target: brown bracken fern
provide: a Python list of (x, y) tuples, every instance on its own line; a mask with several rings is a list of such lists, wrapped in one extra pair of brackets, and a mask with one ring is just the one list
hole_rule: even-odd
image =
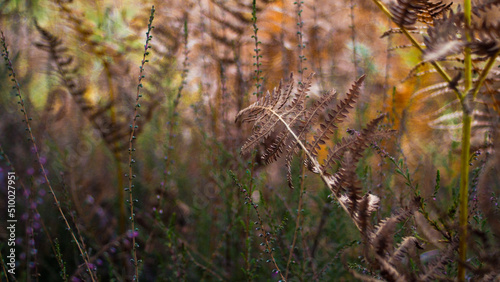
[[(340, 143), (329, 149), (329, 155), (321, 165), (318, 159), (318, 149), (330, 140), (338, 125), (344, 121), (349, 111), (357, 100), (364, 77), (360, 77), (353, 85), (344, 98), (338, 101), (336, 91), (325, 92), (312, 106), (308, 107), (306, 103), (312, 79), (312, 73), (303, 83), (299, 83), (297, 90), (294, 94), (293, 75), (290, 76), (290, 82), (284, 86), (282, 81), (278, 87), (256, 102), (238, 113), (235, 121), (248, 122), (253, 122), (253, 133), (242, 147), (242, 153), (247, 153), (261, 143), (267, 144), (262, 159), (267, 163), (273, 162), (284, 155), (287, 171), (288, 186), (293, 187), (291, 181), (291, 162), (294, 155), (303, 150), (306, 156), (305, 165), (310, 171), (319, 175), (362, 233), (366, 232), (370, 215), (378, 208), (379, 198), (369, 193), (363, 195), (361, 190), (357, 184), (356, 175), (354, 171), (361, 154), (368, 146), (370, 142), (378, 138), (390, 136), (391, 131), (378, 131), (377, 128), (384, 116), (378, 117), (368, 124), (367, 128), (357, 134), (342, 139)], [(342, 162), (342, 168), (332, 173), (332, 164), (336, 162)], [(323, 122), (318, 121), (321, 115), (327, 115)], [(309, 143), (307, 136), (313, 136)]]
[[(253, 132), (242, 148), (242, 153), (247, 153), (261, 143), (265, 145), (265, 152), (261, 158), (267, 163), (273, 162), (284, 155), (288, 172), (288, 181), (291, 188), (291, 159), (302, 149), (306, 157), (304, 164), (310, 171), (320, 176), (340, 205), (344, 209), (361, 233), (365, 248), (364, 259), (378, 270), (379, 275), (371, 276), (362, 275), (349, 267), (349, 271), (357, 278), (367, 281), (379, 281), (378, 277), (391, 281), (422, 281), (435, 276), (448, 263), (450, 255), (458, 246), (456, 239), (443, 238), (439, 235), (432, 234), (425, 239), (414, 236), (406, 236), (396, 244), (395, 239), (398, 224), (411, 218), (422, 208), (422, 199), (416, 195), (407, 206), (381, 221), (376, 225), (372, 225), (371, 216), (379, 207), (380, 198), (370, 193), (363, 193), (356, 172), (356, 168), (364, 150), (371, 144), (375, 144), (378, 140), (392, 135), (393, 130), (378, 130), (379, 125), (385, 116), (379, 116), (367, 124), (366, 128), (358, 132), (350, 129), (351, 135), (344, 137), (336, 144), (328, 148), (328, 156), (320, 163), (318, 156), (319, 150), (324, 148), (337, 129), (338, 124), (346, 120), (347, 114), (356, 102), (364, 76), (355, 81), (345, 97), (339, 100), (335, 91), (325, 93), (309, 107), (307, 102), (312, 74), (303, 83), (299, 83), (298, 90), (294, 92), (292, 75), (287, 85), (280, 83), (278, 87), (256, 102), (238, 113), (236, 121), (253, 122)], [(421, 241), (436, 242), (443, 239), (448, 243), (446, 248), (441, 249), (442, 257), (433, 261), (435, 267), (421, 265), (417, 257), (421, 273), (412, 273), (404, 263), (407, 257), (414, 259), (418, 249), (421, 249)], [(320, 116), (325, 116), (324, 120), (320, 121)]]
[[(431, 225), (425, 207), (425, 200), (417, 193), (408, 199), (408, 204), (374, 225), (370, 217), (379, 207), (379, 198), (372, 194), (363, 192), (356, 171), (357, 165), (365, 149), (371, 145), (377, 149), (377, 140), (392, 136), (393, 130), (380, 130), (379, 126), (385, 115), (375, 118), (361, 131), (349, 130), (350, 135), (344, 137), (336, 144), (329, 146), (331, 137), (337, 129), (338, 124), (346, 120), (348, 112), (357, 101), (364, 76), (355, 81), (345, 97), (339, 100), (335, 91), (324, 93), (314, 104), (307, 103), (312, 75), (294, 89), (293, 75), (287, 84), (280, 83), (278, 87), (256, 102), (238, 113), (236, 121), (253, 123), (253, 132), (242, 148), (242, 153), (246, 153), (262, 143), (266, 151), (261, 157), (265, 163), (271, 163), (284, 156), (288, 181), (291, 188), (291, 162), (295, 154), (302, 150), (307, 159), (303, 163), (309, 171), (318, 174), (361, 233), (364, 248), (363, 261), (369, 265), (371, 276), (362, 274), (344, 262), (344, 264), (355, 277), (364, 281), (427, 281), (431, 279), (441, 280), (444, 269), (453, 260), (459, 244), (457, 232), (439, 232), (441, 227)], [(485, 266), (480, 268), (467, 264), (476, 277), (489, 278), (498, 274), (491, 266), (495, 259), (485, 255)], [(417, 220), (421, 232), (405, 235), (399, 240), (400, 225)], [(318, 151), (328, 149), (328, 155), (322, 162), (318, 158)], [(479, 239), (487, 237), (479, 230), (470, 230)], [(444, 229), (450, 230), (451, 226), (443, 220)], [(423, 253), (424, 247), (431, 250)], [(402, 169), (398, 163), (398, 170)]]
[[(129, 135), (129, 129), (125, 122), (113, 122), (108, 112), (114, 106), (118, 103), (114, 99), (102, 105), (95, 105), (84, 95), (87, 90), (85, 84), (77, 77), (78, 68), (77, 64), (64, 45), (62, 39), (54, 35), (46, 29), (40, 26), (35, 21), (35, 26), (42, 37), (40, 41), (35, 42), (35, 46), (49, 54), (49, 60), (54, 66), (63, 86), (65, 87), (77, 106), (95, 129), (97, 129), (111, 152), (121, 152), (127, 148), (126, 139)], [(149, 119), (155, 106), (151, 105), (146, 105), (147, 110), (144, 115)]]

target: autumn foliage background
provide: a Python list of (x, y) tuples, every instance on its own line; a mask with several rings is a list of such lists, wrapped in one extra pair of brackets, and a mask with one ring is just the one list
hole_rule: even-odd
[[(359, 101), (333, 142), (337, 141), (350, 129), (356, 130), (381, 113), (387, 113), (383, 126), (398, 130), (394, 137), (380, 143), (387, 152), (404, 162), (423, 197), (433, 199), (435, 206), (453, 205), (458, 185), (459, 133), (453, 126), (435, 126), (439, 101), (412, 96), (429, 78), (406, 78), (421, 56), (404, 38), (383, 33), (395, 25), (370, 1), (344, 0), (339, 1), (305, 0), (301, 9), (302, 30), (297, 27), (299, 9), (293, 1), (256, 1), (256, 20), (254, 26), (252, 1), (128, 1), (46, 1), (5, 1), (0, 4), (0, 27), (4, 32), (26, 105), (32, 120), (33, 134), (53, 187), (74, 232), (82, 239), (98, 280), (129, 280), (135, 273), (131, 262), (132, 238), (137, 240), (140, 278), (145, 281), (162, 280), (279, 280), (262, 243), (255, 210), (248, 205), (239, 185), (247, 187), (265, 225), (273, 234), (274, 259), (293, 281), (312, 280), (352, 280), (347, 268), (370, 273), (356, 258), (361, 239), (354, 225), (347, 219), (319, 180), (302, 172), (299, 158), (294, 160), (292, 168), (293, 182), (304, 190), (288, 188), (282, 161), (266, 167), (259, 159), (261, 152), (240, 156), (240, 149), (251, 127), (233, 122), (237, 113), (294, 73), (294, 79), (301, 81), (311, 72), (315, 73), (310, 100), (334, 88), (342, 96), (357, 77), (366, 74)], [(7, 67), (0, 67), (0, 144), (4, 153), (0, 164), (1, 196), (6, 199), (6, 174), (14, 168), (18, 177), (17, 280), (66, 281), (90, 280), (89, 273), (50, 195), (34, 157), (32, 144), (26, 141), (25, 127), (12, 91)], [(357, 170), (363, 189), (382, 196), (381, 209), (374, 218), (375, 222), (405, 204), (409, 193), (414, 193), (395, 172), (395, 166), (372, 150), (367, 150)], [(149, 62), (145, 66), (134, 165), (134, 202), (137, 231), (130, 231), (127, 199), (128, 139), (151, 5), (155, 7)], [(60, 39), (59, 50), (71, 59), (63, 69), (59, 69), (47, 48), (47, 43), (37, 26)], [(475, 146), (484, 143), (484, 132), (475, 134)], [(5, 231), (2, 227), (0, 249), (5, 254)], [(300, 51), (298, 33), (303, 33), (304, 48)], [(348, 265), (341, 262), (341, 256), (350, 257)], [(301, 73), (299, 51), (304, 55)], [(440, 188), (436, 195), (437, 170)], [(259, 67), (254, 49), (259, 49)], [(11, 160), (12, 168), (5, 159), (4, 154)]]

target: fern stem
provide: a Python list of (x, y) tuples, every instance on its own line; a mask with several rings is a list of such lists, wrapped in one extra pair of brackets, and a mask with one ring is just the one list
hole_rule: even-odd
[[(471, 131), (472, 117), (472, 111), (475, 95), (471, 95), (470, 104), (468, 102), (462, 103), (463, 107), (462, 139), (461, 154), (461, 165), (460, 172), (461, 174), (459, 198), (460, 205), (459, 222), (459, 252), (458, 273), (457, 277), (459, 281), (465, 281), (465, 264), (467, 253), (467, 237), (468, 215), (468, 199), (469, 165)], [(472, 66), (471, 49), (466, 46), (464, 60), (465, 68), (465, 89), (462, 97), (465, 99), (469, 92), (472, 86)], [(471, 0), (464, 0), (464, 11), (466, 35), (467, 42), (471, 42), (470, 28), (471, 24)]]
[(472, 91), (472, 97), (475, 99), (479, 91), (479, 90), (486, 79), (489, 72), (496, 62), (496, 58), (500, 55), (500, 49), (496, 54), (489, 59), (483, 70), (480, 75), (478, 80), (475, 85)]
[[(331, 191), (340, 205), (349, 216), (351, 215), (349, 211), (347, 206), (338, 198), (337, 193), (333, 189), (329, 183), (329, 180), (321, 168), (321, 166), (318, 162), (316, 158), (314, 158), (305, 145), (295, 133), (291, 127), (289, 126), (288, 122), (283, 119), (282, 116), (273, 110), (268, 108), (264, 108), (277, 117), (296, 141), (298, 146), (303, 150), (307, 157), (311, 162), (318, 172), (321, 178)], [(361, 228), (357, 222), (353, 221), (357, 228), (361, 231)]]

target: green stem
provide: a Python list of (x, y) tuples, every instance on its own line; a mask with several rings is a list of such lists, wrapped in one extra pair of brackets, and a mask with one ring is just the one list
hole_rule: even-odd
[(478, 94), (479, 90), (486, 79), (487, 76), (492, 67), (495, 65), (496, 59), (500, 54), (500, 49), (496, 54), (489, 59), (481, 74), (480, 75), (479, 79), (474, 87), (473, 91), (472, 92), (473, 98), (476, 98), (477, 94)]

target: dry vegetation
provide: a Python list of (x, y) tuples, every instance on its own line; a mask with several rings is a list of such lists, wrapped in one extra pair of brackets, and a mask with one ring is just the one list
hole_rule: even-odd
[[(0, 139), (1, 281), (199, 281), (203, 280), (244, 281), (340, 281), (356, 279), (367, 281), (493, 281), (500, 278), (499, 162), (500, 6), (499, 0), (456, 3), (426, 0), (366, 1), (305, 0), (300, 2), (263, 0), (113, 1), (11, 0), (0, 3), (2, 62), (0, 69)], [(7, 216), (8, 178), (15, 171), (16, 205), (15, 276), (9, 272)]]

